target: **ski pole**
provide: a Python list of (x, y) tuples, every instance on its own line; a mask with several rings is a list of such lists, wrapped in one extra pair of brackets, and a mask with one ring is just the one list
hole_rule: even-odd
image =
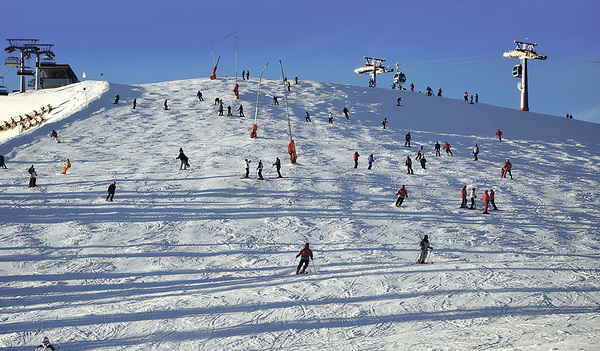
[(431, 249), (429, 250), (428, 251), (428, 255), (427, 259), (428, 258), (430, 262), (428, 263), (432, 263), (431, 260), (431, 258), (433, 250)]

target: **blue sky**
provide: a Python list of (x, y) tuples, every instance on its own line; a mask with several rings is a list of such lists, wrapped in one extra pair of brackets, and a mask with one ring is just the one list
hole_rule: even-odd
[[(529, 102), (531, 111), (562, 116), (569, 112), (575, 118), (600, 123), (600, 64), (586, 61), (600, 61), (600, 2), (595, 0), (545, 1), (512, 0), (498, 1), (382, 1), (370, 2), (348, 1), (197, 1), (111, 0), (92, 2), (67, 0), (35, 1), (5, 2), (1, 5), (0, 37), (5, 49), (8, 38), (37, 38), (42, 43), (53, 43), (58, 63), (69, 63), (80, 78), (85, 71), (88, 79), (105, 79), (115, 83), (135, 84), (210, 76), (213, 65), (212, 41), (216, 54), (222, 53), (217, 76), (235, 75), (235, 37), (238, 45), (238, 70), (249, 69), (254, 78), (268, 61), (265, 78), (277, 78), (281, 76), (278, 60), (282, 59), (287, 77), (366, 86), (369, 77), (356, 75), (352, 70), (364, 64), (363, 56), (385, 57), (388, 66), (400, 63), (409, 83), (413, 82), (418, 90), (442, 88), (446, 97), (461, 98), (463, 92), (478, 93), (481, 102), (516, 109), (520, 108), (520, 94), (516, 87), (518, 80), (510, 74), (518, 59), (502, 58), (502, 52), (514, 49), (514, 40), (527, 40), (538, 43), (537, 52), (550, 57), (544, 61), (529, 61)], [(0, 65), (0, 71), (10, 89), (19, 89), (15, 71)], [(378, 76), (378, 88), (389, 88), (392, 82), (392, 74)]]

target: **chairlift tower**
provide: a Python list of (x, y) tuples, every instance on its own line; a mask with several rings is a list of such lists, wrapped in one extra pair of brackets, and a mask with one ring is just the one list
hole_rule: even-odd
[(376, 75), (379, 74), (392, 72), (395, 70), (388, 68), (384, 67), (383, 62), (385, 62), (385, 59), (379, 59), (365, 56), (366, 62), (364, 66), (359, 68), (355, 69), (355, 73), (360, 74), (368, 73), (371, 75), (372, 83), (369, 87), (376, 87)]
[[(45, 55), (50, 58), (54, 58), (54, 54), (51, 50), (53, 44), (38, 44), (39, 39), (7, 39), (9, 46), (4, 50), (8, 53), (12, 53), (16, 51), (20, 51), (20, 59), (15, 65), (15, 59), (17, 58), (10, 57), (5, 61), (5, 65), (13, 65), (18, 66), (17, 74), (20, 78), (20, 92), (25, 92), (26, 86), (25, 77), (36, 75), (36, 90), (38, 87), (39, 61), (39, 55)], [(32, 55), (36, 55), (36, 69), (35, 74), (30, 67), (25, 67), (25, 59), (30, 59)]]
[(513, 76), (522, 78), (521, 82), (517, 86), (521, 93), (521, 111), (529, 111), (528, 100), (528, 87), (527, 64), (528, 59), (546, 60), (547, 56), (539, 55), (535, 52), (536, 43), (521, 42), (516, 40), (513, 42), (517, 44), (517, 46), (514, 50), (505, 52), (502, 56), (512, 58), (517, 58), (521, 60), (521, 67), (515, 66)]

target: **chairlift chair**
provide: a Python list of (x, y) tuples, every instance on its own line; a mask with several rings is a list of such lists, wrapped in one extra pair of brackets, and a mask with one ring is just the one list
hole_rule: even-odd
[(20, 76), (32, 76), (34, 75), (34, 71), (29, 67), (22, 67), (17, 70), (17, 75)]
[(512, 70), (512, 74), (514, 77), (521, 78), (522, 76), (522, 65), (520, 64), (518, 64), (514, 66)]
[(19, 57), (11, 56), (12, 57), (7, 57), (5, 60), (5, 65), (8, 66), (20, 66), (21, 62), (20, 58)]

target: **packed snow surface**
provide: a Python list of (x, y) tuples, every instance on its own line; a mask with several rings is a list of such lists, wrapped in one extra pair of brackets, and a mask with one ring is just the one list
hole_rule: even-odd
[[(33, 350), (46, 335), (61, 351), (74, 350), (596, 350), (600, 349), (600, 171), (600, 125), (411, 92), (302, 81), (288, 92), (290, 125), (299, 160), (290, 165), (286, 147), (290, 141), (283, 82), (263, 79), (257, 110), (258, 79), (240, 80), (240, 100), (232, 99), (233, 78), (216, 80), (198, 79), (130, 86), (88, 81), (57, 89), (0, 97), (0, 121), (53, 104), (47, 123), (19, 134), (0, 133), (0, 154), (5, 156), (7, 168), (0, 171), (0, 350)], [(295, 275), (296, 255), (307, 241), (315, 253), (307, 274)], [(421, 236), (429, 235), (433, 249), (428, 265), (414, 265)], [(461, 186), (477, 189), (476, 210), (459, 209)], [(499, 211), (482, 214), (482, 192), (494, 188)], [(452, 144), (453, 156), (434, 157), (435, 141)], [(409, 194), (401, 208), (394, 207), (397, 189), (405, 184)], [(27, 168), (34, 164), (38, 175), (38, 188), (28, 188)], [(218, 116), (215, 97), (232, 107), (233, 116)], [(500, 169), (507, 158), (513, 163), (512, 179), (500, 179)], [(179, 172), (178, 148), (188, 155), (191, 168)], [(421, 144), (428, 162), (424, 171), (414, 158)], [(105, 202), (107, 186), (116, 180), (115, 202)], [(275, 178), (274, 157), (281, 158), (283, 178)], [(251, 179), (243, 179), (245, 158), (251, 158)], [(405, 157), (412, 157), (415, 175), (406, 175)], [(256, 165), (263, 160), (265, 180), (256, 180)], [(257, 111), (258, 138), (248, 137)], [(64, 176), (60, 174), (68, 157), (73, 165)], [(405, 133), (412, 133), (412, 147), (404, 147)], [(473, 161), (472, 148), (480, 146), (479, 161)], [(369, 171), (366, 160), (372, 152), (376, 161)], [(353, 167), (353, 152), (360, 153), (358, 169)], [(61, 144), (48, 136), (53, 129), (58, 132)], [(245, 117), (237, 117), (238, 105), (243, 104)], [(494, 135), (499, 128), (504, 133), (502, 142)], [(342, 115), (343, 106), (350, 110), (349, 120)], [(390, 122), (385, 130), (380, 123), (384, 117)], [(272, 105), (272, 96), (278, 96), (280, 105)], [(307, 110), (314, 122), (304, 121)], [(195, 96), (201, 89), (205, 102)]]

